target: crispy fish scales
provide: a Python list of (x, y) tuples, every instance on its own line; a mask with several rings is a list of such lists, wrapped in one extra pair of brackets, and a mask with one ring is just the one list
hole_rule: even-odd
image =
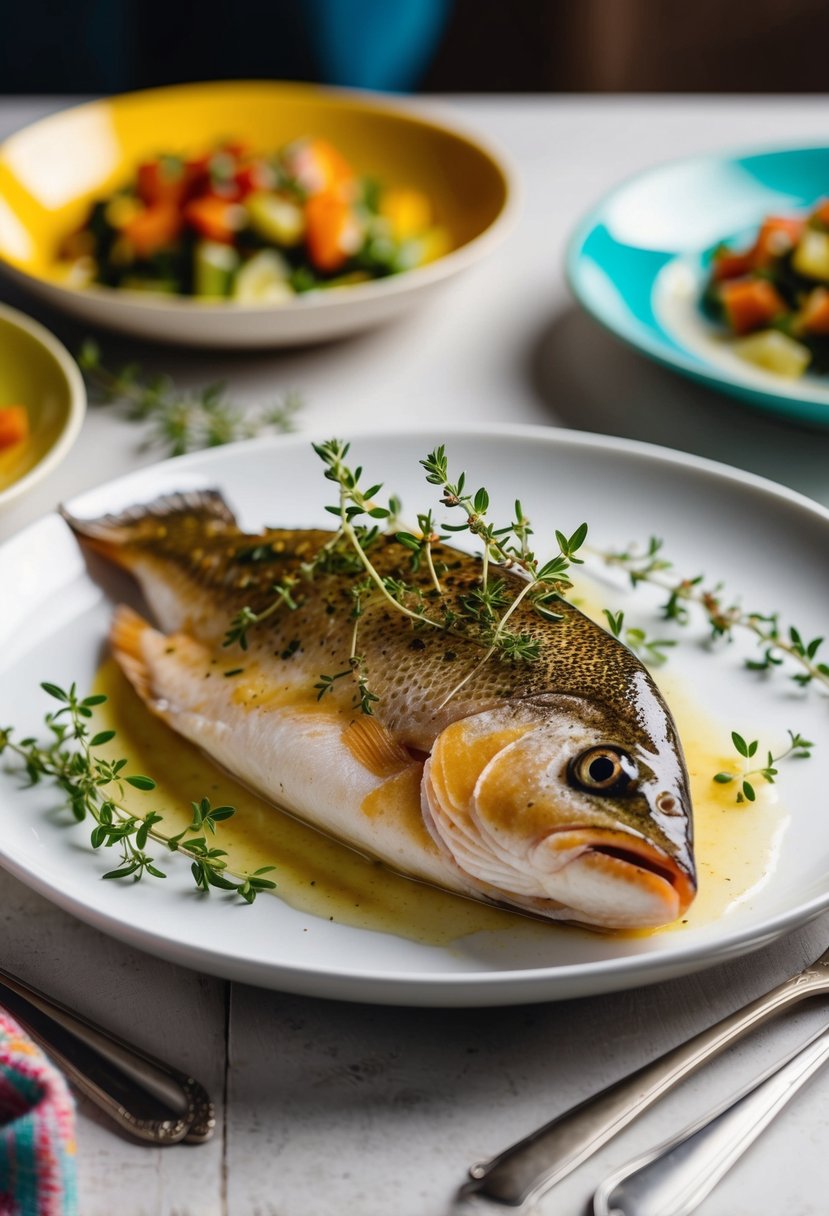
[[(561, 621), (546, 621), (524, 600), (511, 617), (511, 626), (538, 641), (537, 661), (487, 659), (466, 602), (479, 586), (481, 562), (450, 547), (435, 547), (434, 558), (445, 567), (440, 598), (425, 571), (411, 572), (410, 553), (391, 536), (379, 538), (369, 552), (382, 576), (403, 579), (422, 593), (427, 613), (454, 613), (462, 628), (415, 626), (376, 592), (363, 599), (358, 632), (362, 671), (377, 699), (370, 717), (355, 707), (356, 675), (350, 671), (355, 587), (366, 579), (339, 549), (309, 577), (305, 570), (333, 534), (320, 530), (270, 530), (246, 535), (218, 492), (173, 494), (115, 517), (68, 521), (84, 545), (134, 573), (161, 628), (156, 629), (126, 607), (116, 610), (111, 635), (115, 658), (151, 710), (251, 787), (320, 829), (414, 877), (470, 897), (508, 905), (550, 918), (606, 928), (656, 927), (682, 915), (696, 892), (687, 772), (671, 714), (645, 668), (630, 651), (567, 602), (560, 605)], [(249, 631), (249, 649), (222, 647), (228, 624), (244, 606), (262, 613), (286, 578), (293, 578), (293, 610), (287, 604)], [(510, 602), (524, 584), (519, 575), (497, 569)], [(344, 673), (318, 702), (316, 689), (323, 675)]]

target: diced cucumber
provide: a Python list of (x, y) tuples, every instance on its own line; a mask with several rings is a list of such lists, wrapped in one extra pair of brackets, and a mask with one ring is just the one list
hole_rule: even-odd
[(419, 239), (406, 239), (399, 244), (391, 264), (392, 271), (396, 273), (412, 269), (422, 262), (424, 253), (423, 242)]
[(256, 192), (248, 197), (245, 204), (248, 214), (250, 226), (255, 233), (265, 240), (281, 246), (292, 247), (300, 243), (305, 233), (305, 222), (302, 208), (294, 201), (270, 192)]
[(796, 272), (809, 278), (829, 282), (829, 233), (819, 231), (806, 227), (792, 255), (792, 266)]
[(210, 298), (224, 298), (230, 295), (233, 282), (233, 276), (239, 265), (239, 255), (231, 245), (205, 240), (196, 245), (194, 253), (194, 296)]
[(811, 353), (807, 347), (778, 330), (765, 330), (733, 342), (732, 348), (739, 357), (748, 362), (781, 376), (794, 379), (802, 375), (811, 360)]
[(294, 293), (289, 282), (290, 268), (283, 258), (274, 250), (261, 250), (241, 266), (236, 275), (232, 293), (234, 300), (240, 303), (281, 303), (293, 297)]

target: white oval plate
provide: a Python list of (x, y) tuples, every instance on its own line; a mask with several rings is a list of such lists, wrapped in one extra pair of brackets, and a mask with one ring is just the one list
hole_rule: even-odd
[[(21, 790), (6, 776), (0, 785), (0, 862), (16, 876), (85, 921), (164, 958), (229, 978), (315, 996), (410, 1005), (493, 1005), (559, 999), (631, 987), (680, 975), (759, 947), (829, 907), (829, 796), (822, 774), (829, 747), (827, 699), (818, 688), (801, 692), (781, 671), (766, 679), (744, 670), (743, 659), (753, 648), (737, 642), (714, 654), (701, 643), (707, 632), (701, 620), (684, 632), (670, 663), (700, 706), (727, 732), (735, 727), (771, 743), (784, 740), (790, 726), (816, 742), (816, 757), (781, 768), (779, 789), (792, 815), (774, 871), (721, 921), (641, 938), (604, 936), (527, 922), (507, 931), (478, 933), (442, 948), (316, 919), (268, 896), (249, 907), (192, 897), (188, 865), (169, 858), (167, 882), (129, 886), (99, 880), (107, 861), (87, 850), (85, 829), (59, 829), (50, 818), (49, 792)], [(492, 427), (482, 430), (361, 435), (354, 439), (353, 458), (399, 493), (412, 511), (432, 500), (417, 461), (437, 442), (446, 442), (452, 466), (492, 492), (494, 518), (509, 518), (516, 489), (534, 522), (540, 548), (553, 527), (570, 532), (586, 517), (595, 545), (615, 547), (659, 533), (681, 573), (725, 580), (751, 610), (781, 610), (811, 638), (825, 630), (829, 587), (829, 512), (807, 499), (749, 474), (649, 445), (544, 428)], [(67, 527), (50, 515), (0, 547), (0, 722), (35, 730), (44, 710), (41, 679), (90, 686), (100, 661), (113, 601), (91, 578)], [(93, 516), (173, 490), (218, 485), (238, 510), (244, 526), (325, 524), (326, 484), (306, 436), (248, 443), (165, 462), (82, 495), (70, 505), (80, 516)], [(654, 626), (653, 601), (638, 593), (613, 600), (635, 620)], [(751, 833), (751, 809), (737, 810)]]

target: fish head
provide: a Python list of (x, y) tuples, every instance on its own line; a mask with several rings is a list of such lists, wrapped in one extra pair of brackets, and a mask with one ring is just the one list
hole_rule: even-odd
[(437, 843), (477, 893), (551, 917), (607, 928), (646, 928), (666, 924), (682, 915), (695, 895), (696, 880), (692, 848), (691, 809), (685, 765), (670, 714), (645, 677), (638, 702), (628, 714), (579, 696), (545, 696), (457, 720), (438, 735), (423, 777), (424, 820)]

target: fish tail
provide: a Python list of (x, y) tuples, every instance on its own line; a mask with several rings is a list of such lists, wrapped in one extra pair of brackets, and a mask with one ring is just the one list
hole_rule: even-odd
[(115, 611), (110, 630), (110, 641), (116, 661), (140, 697), (147, 703), (152, 702), (152, 695), (150, 669), (145, 658), (142, 644), (145, 634), (153, 631), (147, 621), (132, 609), (125, 605), (119, 605)]
[(130, 507), (117, 514), (108, 514), (94, 519), (80, 519), (63, 506), (59, 508), (60, 514), (84, 546), (116, 564), (129, 568), (131, 551), (143, 544), (155, 542), (167, 535), (171, 528), (187, 519), (203, 522), (212, 520), (229, 528), (236, 528), (238, 521), (221, 493), (216, 488), (163, 494), (149, 503)]

